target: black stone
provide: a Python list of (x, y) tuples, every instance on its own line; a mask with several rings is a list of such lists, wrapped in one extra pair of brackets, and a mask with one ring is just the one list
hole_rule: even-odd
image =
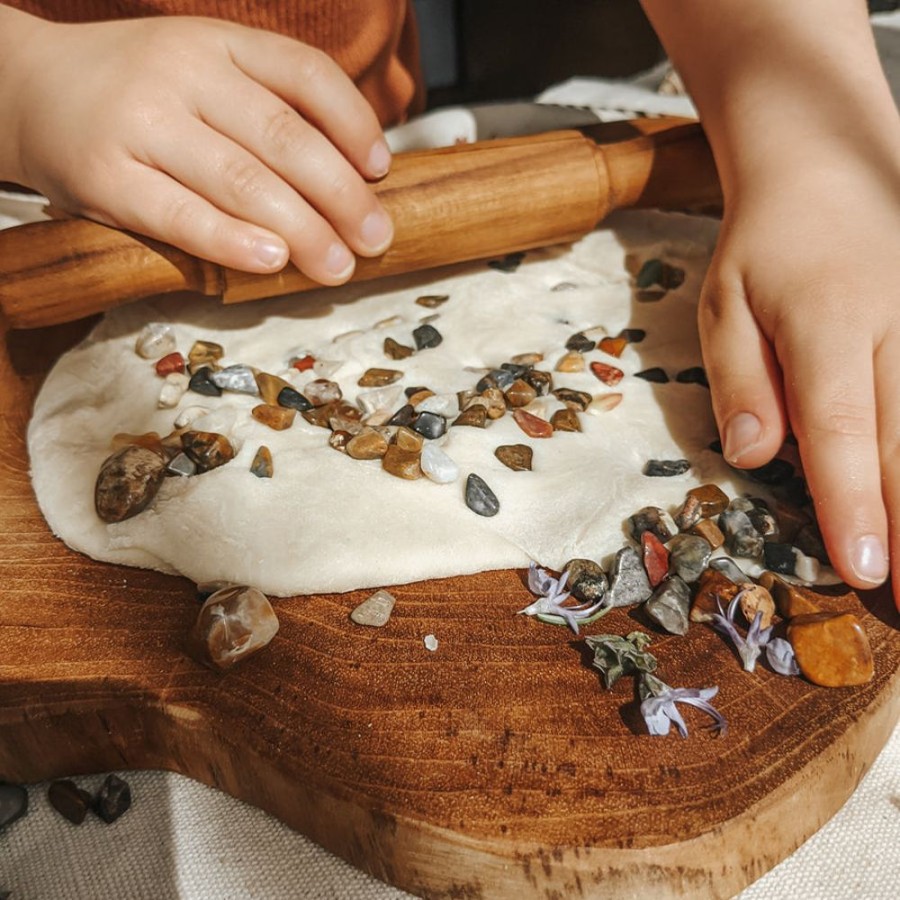
[(815, 558), (821, 562), (829, 565), (829, 558), (820, 532), (818, 526), (813, 522), (802, 527), (798, 532), (794, 540), (795, 546), (804, 554)]
[(585, 353), (595, 349), (596, 345), (596, 341), (592, 340), (582, 333), (578, 332), (570, 336), (566, 342), (565, 346), (567, 350)]
[(111, 773), (103, 783), (94, 801), (94, 812), (109, 825), (130, 809), (132, 800), (129, 784)]
[(635, 376), (649, 382), (656, 383), (668, 383), (670, 379), (665, 370), (660, 367), (654, 367), (635, 373)]
[(422, 350), (436, 347), (441, 344), (443, 338), (436, 328), (429, 324), (423, 324), (414, 329), (413, 336), (417, 349)]
[(289, 408), (304, 412), (312, 408), (310, 401), (298, 391), (291, 387), (286, 386), (281, 390), (277, 396), (277, 404), (284, 408)]
[(678, 372), (675, 380), (679, 383), (692, 383), (699, 384), (708, 388), (709, 384), (707, 376), (704, 368), (700, 366), (696, 366)]
[(0, 832), (12, 823), (28, 813), (28, 792), (24, 786), (0, 781)]
[(504, 391), (513, 384), (516, 379), (515, 375), (507, 369), (501, 368), (499, 369), (493, 369), (477, 382), (474, 388), (479, 394), (491, 388), (495, 388)]
[(408, 403), (399, 409), (387, 422), (388, 425), (401, 426), (409, 426), (416, 420), (417, 415), (413, 406)]
[(192, 375), (189, 382), (189, 390), (205, 396), (221, 396), (223, 392), (211, 379), (212, 370), (205, 365)]
[(758, 468), (746, 470), (746, 475), (757, 482), (771, 486), (778, 485), (786, 482), (795, 475), (795, 468), (791, 463), (783, 459), (775, 458), (768, 463)]
[(477, 474), (471, 473), (467, 479), (465, 489), (465, 502), (470, 509), (477, 514), (486, 517), (491, 517), (497, 514), (500, 508), (499, 500), (487, 484)]
[(646, 332), (644, 329), (630, 328), (626, 328), (619, 333), (618, 337), (623, 338), (630, 343), (640, 343), (646, 338)]
[(808, 489), (805, 481), (802, 476), (795, 475), (782, 483), (777, 485), (773, 489), (773, 494), (783, 501), (799, 508), (806, 506), (810, 501)]
[(447, 426), (446, 419), (438, 414), (427, 412), (423, 412), (417, 415), (415, 420), (411, 425), (412, 429), (427, 439), (435, 439), (440, 437), (446, 432)]
[(652, 477), (669, 477), (683, 474), (691, 468), (690, 462), (686, 459), (672, 460), (658, 460), (650, 459), (645, 465), (643, 471), (644, 475)]
[(651, 259), (643, 264), (636, 277), (636, 287), (643, 289), (658, 286), (666, 290), (678, 288), (684, 281), (685, 273), (683, 269), (664, 262), (659, 259)]
[(515, 272), (521, 263), (525, 256), (525, 252), (512, 252), (499, 259), (490, 260), (487, 264), (491, 268), (502, 272), (509, 273)]
[(53, 782), (48, 789), (48, 799), (51, 805), (65, 818), (74, 825), (81, 825), (92, 805), (92, 798), (90, 793), (80, 788), (72, 780), (59, 780)]
[(723, 447), (721, 439), (715, 439), (708, 445), (708, 449), (718, 454), (723, 454)]
[(768, 542), (764, 546), (764, 561), (767, 569), (778, 574), (794, 575), (796, 568), (796, 550), (791, 544)]
[(501, 369), (512, 374), (513, 380), (520, 379), (524, 379), (528, 373), (533, 367), (507, 362), (500, 366)]

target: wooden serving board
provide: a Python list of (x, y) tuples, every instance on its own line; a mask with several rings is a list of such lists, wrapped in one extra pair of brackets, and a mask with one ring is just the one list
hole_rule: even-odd
[[(704, 716), (687, 714), (690, 739), (649, 737), (641, 724), (632, 678), (605, 692), (584, 645), (565, 630), (513, 615), (529, 598), (521, 572), (506, 571), (398, 587), (394, 616), (381, 631), (353, 626), (347, 615), (369, 592), (278, 600), (281, 631), (268, 649), (222, 677), (185, 657), (182, 643), (199, 607), (192, 584), (183, 579), (94, 562), (68, 550), (50, 534), (36, 506), (29, 482), (25, 432), (33, 395), (55, 357), (87, 330), (82, 325), (0, 335), (0, 779), (27, 782), (125, 767), (175, 770), (260, 806), (362, 869), (422, 896), (466, 898), (587, 897), (728, 897), (761, 875), (816, 831), (846, 800), (889, 736), (900, 714), (900, 622), (887, 591), (866, 596), (859, 609), (875, 653), (876, 680), (862, 688), (827, 690), (762, 669), (746, 675), (723, 639), (706, 627), (695, 625), (685, 639), (658, 634), (636, 611), (615, 611), (589, 631), (651, 631), (662, 678), (675, 686), (720, 686), (716, 704), (728, 718), (729, 734), (717, 739), (704, 729)], [(440, 641), (436, 653), (425, 649), (422, 637), (432, 632)]]

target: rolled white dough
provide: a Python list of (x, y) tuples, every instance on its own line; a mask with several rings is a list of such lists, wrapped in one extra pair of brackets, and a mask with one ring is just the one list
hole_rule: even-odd
[[(677, 371), (701, 364), (695, 318), (698, 292), (717, 231), (713, 220), (649, 213), (625, 213), (571, 247), (531, 251), (515, 272), (500, 272), (481, 263), (375, 283), (227, 307), (209, 301), (168, 298), (127, 306), (110, 313), (83, 343), (59, 359), (38, 396), (28, 436), (34, 486), (41, 509), (54, 532), (71, 547), (98, 559), (183, 574), (196, 581), (221, 580), (251, 584), (274, 596), (338, 591), (526, 565), (531, 559), (558, 570), (573, 556), (604, 561), (623, 544), (623, 519), (644, 505), (677, 506), (691, 486), (713, 480), (735, 494), (741, 489), (732, 472), (707, 446), (716, 436), (708, 389), (674, 381)], [(426, 385), (439, 394), (473, 387), (483, 368), (497, 367), (514, 355), (537, 350), (546, 357), (537, 367), (552, 371), (572, 333), (602, 324), (612, 336), (625, 327), (646, 329), (646, 340), (628, 345), (618, 362), (596, 350), (586, 356), (622, 367), (621, 405), (599, 416), (579, 414), (584, 433), (557, 433), (550, 439), (529, 439), (508, 414), (485, 428), (452, 427), (441, 447), (461, 466), (461, 479), (452, 485), (400, 480), (383, 471), (379, 461), (356, 461), (328, 446), (329, 432), (297, 417), (291, 429), (276, 433), (250, 416), (257, 397), (231, 393), (215, 399), (188, 392), (176, 410), (156, 408), (162, 379), (134, 350), (136, 336), (147, 322), (170, 322), (184, 355), (198, 338), (223, 344), (227, 363), (244, 363), (290, 378), (301, 388), (315, 373), (285, 375), (290, 356), (300, 350), (342, 364), (332, 377), (351, 401), (363, 390), (355, 384), (367, 367), (399, 368), (405, 373), (401, 386)], [(240, 449), (233, 462), (200, 476), (167, 478), (152, 508), (124, 522), (108, 525), (94, 511), (94, 484), (114, 433), (170, 432), (179, 410), (193, 404), (210, 408), (193, 427), (226, 433)], [(665, 259), (686, 268), (686, 282), (657, 302), (638, 303), (624, 261), (626, 252)], [(433, 314), (444, 342), (402, 361), (387, 360), (381, 347), (386, 336), (412, 346), (412, 329)], [(470, 471), (482, 476), (501, 501), (494, 518), (479, 517), (464, 504), (464, 480)], [(513, 472), (493, 455), (498, 444), (529, 443), (534, 449), (533, 472)], [(642, 475), (646, 460), (683, 458), (692, 461), (690, 473), (668, 479)], [(575, 374), (554, 373), (554, 384), (599, 394), (610, 391), (589, 371)], [(275, 477), (261, 480), (248, 471), (259, 445), (271, 448)], [(673, 380), (660, 386), (634, 377), (635, 371), (661, 365)], [(434, 311), (414, 303), (418, 295), (444, 293), (451, 298)], [(400, 320), (387, 328), (375, 325), (396, 315)], [(575, 287), (553, 291), (563, 281)]]

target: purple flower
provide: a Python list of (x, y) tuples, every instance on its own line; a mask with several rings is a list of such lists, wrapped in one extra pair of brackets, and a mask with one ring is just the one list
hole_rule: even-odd
[(554, 624), (565, 624), (577, 635), (579, 630), (578, 622), (586, 620), (600, 611), (603, 606), (602, 601), (592, 605), (587, 603), (574, 606), (564, 605), (571, 595), (569, 591), (564, 590), (568, 577), (568, 570), (557, 580), (532, 562), (529, 569), (528, 580), (529, 589), (534, 593), (539, 595), (538, 599), (518, 612), (530, 616), (537, 616), (540, 620)]
[(702, 710), (714, 719), (711, 728), (720, 735), (727, 733), (727, 721), (709, 701), (718, 694), (718, 687), (704, 688), (672, 688), (650, 674), (643, 674), (638, 690), (643, 698), (640, 709), (650, 735), (667, 735), (673, 722), (683, 738), (688, 737), (688, 729), (677, 707), (676, 703), (685, 703)]
[(776, 673), (787, 676), (794, 676), (799, 675), (800, 670), (795, 658), (793, 647), (788, 641), (782, 638), (773, 638), (766, 644), (766, 654), (768, 663)]
[(762, 612), (757, 612), (745, 638), (738, 632), (734, 622), (735, 610), (744, 591), (740, 591), (730, 602), (726, 614), (719, 603), (719, 614), (714, 614), (712, 623), (715, 628), (729, 637), (734, 644), (743, 663), (744, 671), (753, 672), (758, 658), (770, 639), (773, 630), (772, 625), (765, 629), (761, 629)]

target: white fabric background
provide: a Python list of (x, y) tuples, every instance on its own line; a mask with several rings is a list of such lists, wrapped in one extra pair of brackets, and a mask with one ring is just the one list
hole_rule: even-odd
[[(135, 800), (133, 809), (111, 827), (92, 816), (79, 828), (73, 827), (48, 806), (45, 784), (30, 787), (31, 814), (0, 833), (0, 890), (12, 891), (11, 900), (226, 900), (301, 900), (396, 900), (411, 896), (360, 873), (264, 813), (184, 777), (158, 772), (120, 773), (130, 781)], [(837, 815), (799, 850), (740, 894), (740, 900), (846, 900), (895, 900), (900, 880), (900, 731), (899, 727), (858, 789)], [(636, 88), (576, 80), (546, 92), (545, 101), (647, 111), (683, 113), (684, 100), (677, 98), (669, 108), (655, 95)], [(875, 18), (881, 53), (898, 96), (900, 81), (900, 12)], [(0, 199), (0, 226), (33, 218), (33, 205)], [(81, 785), (93, 791), (103, 781), (103, 775), (77, 779)]]

